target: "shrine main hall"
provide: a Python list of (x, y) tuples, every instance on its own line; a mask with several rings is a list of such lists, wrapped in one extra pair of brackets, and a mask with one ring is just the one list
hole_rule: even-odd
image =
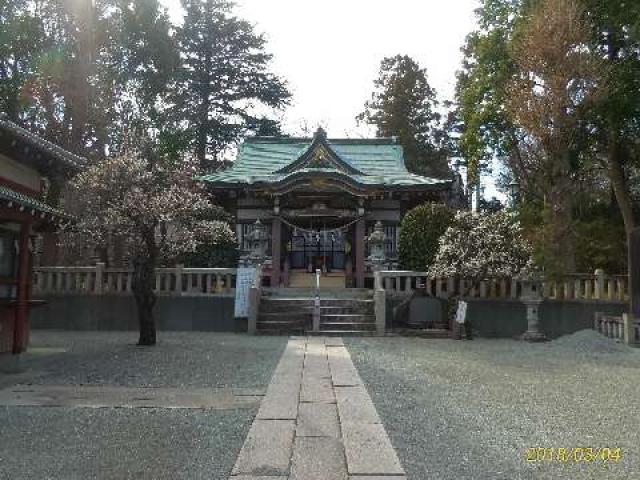
[(272, 287), (304, 287), (312, 285), (312, 274), (317, 269), (322, 270), (324, 286), (369, 288), (373, 274), (367, 239), (375, 230), (384, 232), (384, 255), (389, 268), (393, 268), (397, 260), (400, 223), (406, 211), (420, 204), (429, 202), (456, 204), (460, 196), (460, 181), (453, 175), (449, 178), (433, 178), (410, 173), (406, 168), (401, 145), (394, 138), (358, 139), (329, 139), (320, 128), (312, 138), (266, 137), (249, 138), (240, 147), (238, 157), (231, 167), (202, 177), (209, 186), (215, 200), (235, 216), (237, 236), (241, 252), (251, 251), (251, 239), (257, 229), (265, 231), (266, 244), (264, 274)]

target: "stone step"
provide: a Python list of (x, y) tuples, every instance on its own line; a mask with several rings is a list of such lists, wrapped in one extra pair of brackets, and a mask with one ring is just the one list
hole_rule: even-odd
[(304, 311), (296, 311), (298, 310), (283, 312), (265, 312), (260, 309), (258, 316), (258, 321), (272, 321), (293, 322), (297, 322), (306, 321), (312, 318), (312, 313)]
[(375, 323), (367, 322), (345, 322), (333, 321), (331, 322), (321, 322), (320, 327), (320, 331), (370, 331), (376, 329)]
[(321, 314), (321, 322), (324, 320), (328, 321), (361, 322), (365, 323), (370, 322), (375, 323), (375, 315), (361, 314)]
[[(320, 287), (319, 293), (321, 298), (344, 298), (348, 299), (369, 298), (373, 298), (373, 290), (365, 289), (329, 288), (324, 288)], [(285, 298), (313, 298), (316, 292), (314, 288), (263, 288), (263, 296)]]
[(362, 336), (378, 336), (377, 332), (374, 330), (321, 330), (316, 332), (312, 331), (307, 331), (306, 334), (310, 336), (316, 336), (339, 337)]
[[(374, 310), (374, 302), (367, 300), (339, 299), (320, 299), (321, 312), (334, 313), (373, 314)], [(291, 299), (262, 297), (260, 305), (260, 311), (271, 313), (296, 311), (303, 312), (312, 312), (314, 307), (315, 299)]]

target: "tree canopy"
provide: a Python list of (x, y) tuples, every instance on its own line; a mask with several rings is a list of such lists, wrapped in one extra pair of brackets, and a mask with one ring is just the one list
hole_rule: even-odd
[[(636, 223), (638, 198), (633, 188), (638, 169), (639, 65), (640, 58), (639, 37), (640, 12), (636, 3), (598, 0), (483, 0), (478, 10), (479, 28), (468, 36), (463, 51), (465, 56), (456, 91), (456, 143), (468, 169), (468, 182), (473, 184), (489, 161), (498, 157), (504, 169), (500, 184), (505, 185), (514, 180), (520, 185), (523, 226), (529, 233), (548, 272), (585, 271), (600, 267), (586, 253), (596, 238), (592, 238), (595, 215), (608, 212), (602, 219), (609, 230), (619, 232), (619, 224), (629, 233)], [(608, 249), (614, 256), (620, 242), (611, 236)], [(609, 258), (608, 264), (625, 264), (614, 258)]]
[(374, 90), (371, 100), (366, 103), (364, 112), (357, 116), (358, 120), (375, 126), (377, 137), (397, 137), (404, 150), (406, 166), (411, 172), (444, 178), (452, 176), (448, 165), (448, 153), (446, 149), (446, 131), (443, 125), (436, 91), (429, 85), (426, 69), (420, 67), (417, 62), (407, 55), (398, 55), (384, 58), (381, 63), (379, 76), (374, 82)]
[(120, 153), (126, 137), (146, 130), (160, 137), (162, 150), (176, 158), (186, 153), (195, 153), (203, 165), (214, 166), (222, 153), (243, 134), (278, 129), (273, 112), (286, 104), (289, 97), (284, 81), (269, 71), (271, 56), (265, 52), (265, 41), (249, 23), (234, 16), (231, 2), (220, 0), (184, 0), (185, 16), (181, 25), (173, 25), (159, 0), (99, 0), (95, 2), (69, 2), (61, 0), (4, 0), (0, 6), (0, 109), (10, 119), (75, 153), (96, 159)]

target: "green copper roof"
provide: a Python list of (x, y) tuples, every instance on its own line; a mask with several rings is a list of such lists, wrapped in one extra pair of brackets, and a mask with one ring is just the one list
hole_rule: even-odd
[(248, 139), (241, 145), (237, 159), (231, 168), (203, 176), (201, 179), (219, 186), (260, 185), (276, 184), (288, 181), (299, 176), (311, 176), (315, 173), (338, 176), (363, 186), (436, 188), (447, 186), (451, 181), (416, 175), (408, 172), (404, 163), (402, 147), (393, 139), (326, 139), (321, 131), (313, 138), (284, 138), (260, 137)]
[(31, 211), (32, 213), (45, 214), (61, 218), (71, 218), (71, 216), (66, 213), (43, 202), (33, 197), (16, 191), (4, 186), (0, 186), (0, 202), (8, 204), (12, 204), (19, 208), (21, 207), (28, 211)]

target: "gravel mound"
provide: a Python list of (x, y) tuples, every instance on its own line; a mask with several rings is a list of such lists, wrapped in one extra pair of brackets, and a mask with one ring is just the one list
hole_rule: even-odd
[(578, 353), (615, 353), (630, 352), (629, 347), (620, 342), (605, 336), (591, 329), (585, 329), (571, 334), (560, 337), (552, 341), (550, 345), (554, 347), (558, 347), (575, 351)]

